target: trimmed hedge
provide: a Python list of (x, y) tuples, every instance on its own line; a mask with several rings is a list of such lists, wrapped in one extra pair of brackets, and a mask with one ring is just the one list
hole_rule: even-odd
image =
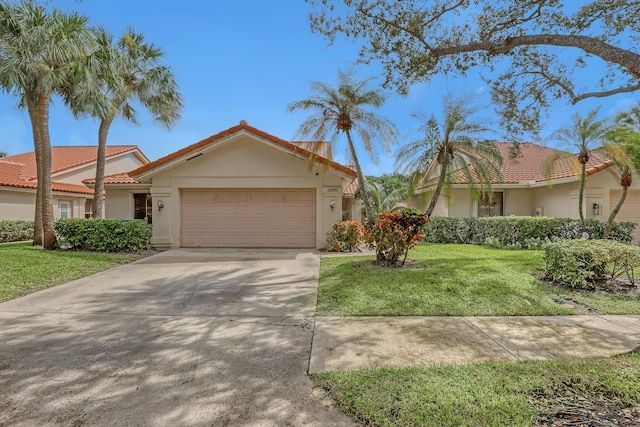
[(0, 222), (0, 243), (9, 242), (13, 242), (31, 240), (33, 239), (34, 231), (34, 225), (33, 221), (5, 220)]
[[(509, 216), (503, 217), (464, 218), (432, 217), (424, 228), (425, 235), (423, 240), (431, 243), (484, 244), (489, 241), (493, 246), (509, 247), (539, 247), (539, 243), (549, 240), (560, 239), (574, 239), (581, 238), (582, 225), (579, 219), (544, 217)], [(609, 239), (626, 243), (631, 242), (636, 224), (629, 222), (614, 223)], [(590, 219), (586, 221), (592, 238), (601, 239), (606, 223)]]
[(640, 266), (640, 247), (607, 240), (594, 240), (579, 239), (575, 240), (562, 240), (545, 245), (544, 249), (545, 269), (545, 278), (561, 285), (582, 289), (593, 288), (595, 284), (605, 282), (612, 279), (624, 278), (631, 283), (635, 283), (635, 269)]
[(60, 219), (54, 223), (54, 228), (57, 235), (59, 246), (68, 249), (77, 250), (107, 252), (134, 252), (149, 248), (152, 232), (151, 226), (144, 220), (135, 220), (127, 221), (111, 219)]

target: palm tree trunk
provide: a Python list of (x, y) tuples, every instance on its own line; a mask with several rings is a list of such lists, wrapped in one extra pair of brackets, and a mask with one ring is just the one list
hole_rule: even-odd
[(98, 136), (98, 145), (96, 171), (94, 193), (94, 198), (92, 204), (93, 218), (103, 218), (103, 204), (104, 180), (106, 157), (106, 147), (108, 134), (113, 118), (109, 118), (107, 119), (102, 119), (100, 124)]
[(37, 115), (37, 102), (34, 102), (27, 94), (26, 99), (27, 108), (30, 118), (32, 129), (34, 144), (34, 151), (37, 169), (36, 174), (38, 185), (36, 191), (36, 195), (34, 219), (34, 227), (33, 246), (42, 246), (43, 242), (42, 202), (42, 194), (41, 189), (42, 187), (40, 179), (42, 175), (41, 146), (41, 138)]
[(364, 205), (366, 222), (371, 223), (375, 223), (376, 221), (375, 215), (371, 203), (365, 184), (365, 178), (360, 166), (350, 132), (347, 130), (345, 132), (347, 139), (351, 156), (352, 157), (357, 174), (358, 180), (358, 189)]
[(50, 94), (40, 94), (38, 98), (38, 125), (40, 129), (40, 154), (42, 167), (38, 170), (43, 175), (38, 177), (38, 185), (42, 193), (42, 210), (43, 244), (44, 249), (55, 249), (57, 242), (53, 225), (54, 221), (53, 208), (52, 181), (51, 173), (52, 167), (51, 147), (48, 127), (49, 107), (51, 96)]
[(432, 213), (435, 208), (446, 178), (447, 168), (446, 163), (441, 165), (441, 169), (437, 185), (429, 205), (426, 213), (427, 217), (431, 217)]
[(579, 198), (578, 203), (579, 201), (579, 217), (583, 228), (586, 227), (586, 222), (584, 217), (583, 208), (583, 202), (585, 186), (586, 178), (586, 163), (581, 163), (581, 175), (580, 179)]
[(608, 238), (612, 228), (614, 220), (626, 199), (628, 190), (628, 186), (623, 186), (622, 194), (618, 202), (608, 218), (602, 238), (607, 239)]

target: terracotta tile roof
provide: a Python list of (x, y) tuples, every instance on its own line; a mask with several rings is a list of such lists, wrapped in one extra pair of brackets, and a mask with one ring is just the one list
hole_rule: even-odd
[(348, 196), (354, 196), (357, 190), (359, 181), (357, 176), (351, 183), (344, 191), (343, 195)]
[(332, 160), (332, 153), (331, 146), (329, 142), (318, 142), (296, 141), (290, 142), (308, 152), (314, 153), (324, 158)]
[[(543, 165), (546, 159), (560, 150), (531, 143), (519, 143), (520, 150), (518, 156), (513, 157), (513, 144), (506, 142), (496, 142), (495, 144), (504, 159), (501, 170), (502, 177), (494, 177), (492, 184), (507, 184), (536, 183), (574, 177), (579, 175), (580, 170), (576, 154), (567, 153), (567, 157), (557, 161), (552, 176), (545, 177), (543, 173)], [(600, 154), (592, 151), (586, 170), (587, 176), (612, 166), (613, 162)], [(454, 175), (453, 182), (459, 184), (467, 184), (468, 180), (460, 172)]]
[[(31, 189), (37, 189), (35, 153), (29, 152), (0, 158), (0, 186)], [(52, 151), (52, 174), (58, 173), (96, 161), (96, 146), (53, 146)], [(81, 185), (54, 181), (51, 188), (56, 191), (86, 194), (93, 194), (93, 190)], [(107, 146), (107, 157), (109, 157), (133, 151), (144, 161), (148, 162), (147, 158), (140, 152), (137, 146), (127, 145), (129, 146)]]
[(177, 159), (186, 156), (195, 151), (235, 133), (242, 131), (246, 131), (265, 139), (275, 144), (285, 148), (293, 153), (299, 153), (303, 156), (309, 157), (319, 164), (324, 164), (334, 169), (351, 176), (356, 176), (355, 170), (333, 161), (329, 158), (313, 153), (309, 150), (310, 146), (305, 147), (306, 144), (313, 144), (311, 143), (294, 143), (284, 140), (260, 130), (249, 125), (243, 120), (240, 124), (223, 131), (186, 147), (159, 159), (153, 162), (149, 163), (129, 172), (129, 176), (136, 176)]
[[(96, 161), (96, 146), (52, 146), (52, 174), (59, 173), (72, 168), (91, 163)], [(25, 179), (32, 180), (37, 178), (35, 155), (34, 151), (1, 158), (4, 161), (9, 161), (23, 165), (22, 175)], [(132, 151), (136, 151), (143, 156), (136, 145), (130, 145), (122, 146), (115, 145), (106, 147), (106, 156), (111, 157), (120, 154)], [(148, 161), (146, 157), (142, 159)]]
[[(121, 174), (116, 174), (104, 177), (104, 184), (140, 184), (140, 182), (132, 178), (126, 173), (119, 173)], [(91, 178), (83, 180), (83, 183), (91, 185), (95, 183), (95, 178)]]

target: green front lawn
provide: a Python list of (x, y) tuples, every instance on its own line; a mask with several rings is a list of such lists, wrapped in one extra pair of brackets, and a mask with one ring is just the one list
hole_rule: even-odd
[[(332, 396), (341, 410), (365, 425), (386, 426), (462, 427), (531, 426), (543, 420), (536, 417), (561, 411), (575, 416), (574, 420), (566, 419), (567, 423), (546, 425), (620, 425), (616, 423), (586, 424), (574, 421), (580, 416), (586, 419), (594, 415), (605, 418), (604, 413), (640, 404), (640, 355), (636, 354), (606, 359), (583, 361), (544, 361), (509, 363), (484, 363), (478, 364), (418, 367), (399, 369), (371, 369), (348, 372), (331, 372), (315, 375), (314, 380)], [(636, 409), (636, 417), (640, 417), (640, 410)]]
[(328, 257), (322, 259), (317, 314), (323, 316), (424, 315), (438, 316), (511, 315), (551, 315), (574, 314), (574, 310), (560, 306), (563, 301), (572, 300), (600, 314), (640, 314), (640, 295), (630, 296), (617, 296), (604, 293), (570, 291), (545, 284), (534, 278), (544, 267), (542, 251), (521, 251), (494, 249), (470, 245), (420, 244), (409, 252), (410, 265), (402, 268), (387, 268), (370, 264), (373, 257)]
[[(634, 354), (605, 359), (581, 361), (545, 361), (417, 367), (398, 369), (367, 369), (348, 372), (330, 372), (314, 375), (315, 384), (325, 388), (340, 409), (365, 425), (388, 426), (530, 426), (579, 425), (590, 417), (601, 417), (606, 425), (620, 425), (613, 420), (624, 420), (624, 416), (640, 417), (640, 355)], [(601, 292), (573, 291), (548, 285), (536, 279), (544, 264), (542, 251), (513, 251), (466, 245), (421, 244), (408, 255), (412, 262), (407, 268), (387, 268), (371, 265), (373, 256), (322, 258), (317, 314), (326, 316), (409, 315), (543, 315), (574, 314), (574, 310), (562, 307), (561, 303), (570, 300), (598, 313), (617, 314), (640, 314), (640, 296), (616, 296)]]
[(63, 251), (46, 251), (37, 247), (33, 247), (30, 243), (0, 244), (0, 301), (4, 301), (83, 277), (102, 271), (119, 264), (130, 262), (139, 259), (142, 255)]

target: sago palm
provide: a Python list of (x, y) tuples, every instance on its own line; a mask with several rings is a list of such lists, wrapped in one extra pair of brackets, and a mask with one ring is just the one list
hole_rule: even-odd
[(471, 191), (477, 191), (478, 187), (490, 189), (492, 181), (500, 178), (500, 168), (502, 164), (502, 156), (493, 143), (480, 139), (490, 131), (484, 124), (470, 117), (477, 111), (463, 100), (446, 97), (444, 104), (443, 119), (441, 123), (433, 116), (427, 119), (424, 115), (415, 114), (426, 122), (420, 127), (425, 136), (404, 146), (403, 146), (396, 155), (396, 166), (402, 172), (412, 176), (410, 192), (422, 191), (430, 187), (431, 198), (426, 211), (427, 216), (431, 216), (443, 189), (448, 187), (453, 179), (457, 179), (461, 173), (470, 186)]
[(358, 136), (365, 150), (376, 160), (376, 151), (378, 147), (388, 150), (389, 145), (395, 143), (397, 139), (397, 131), (395, 125), (389, 120), (367, 109), (367, 107), (379, 108), (383, 105), (385, 97), (377, 91), (368, 89), (367, 85), (370, 80), (358, 81), (354, 80), (350, 74), (339, 72), (338, 86), (334, 87), (322, 82), (312, 82), (311, 87), (315, 94), (310, 97), (291, 103), (288, 107), (289, 111), (303, 110), (313, 112), (299, 127), (298, 134), (301, 138), (308, 139), (317, 142), (324, 141), (328, 139), (334, 144), (342, 133), (346, 138), (351, 159), (356, 170), (359, 182), (358, 190), (363, 202), (366, 220), (373, 223), (376, 217), (368, 192), (364, 184), (365, 178), (355, 149), (354, 134)]

